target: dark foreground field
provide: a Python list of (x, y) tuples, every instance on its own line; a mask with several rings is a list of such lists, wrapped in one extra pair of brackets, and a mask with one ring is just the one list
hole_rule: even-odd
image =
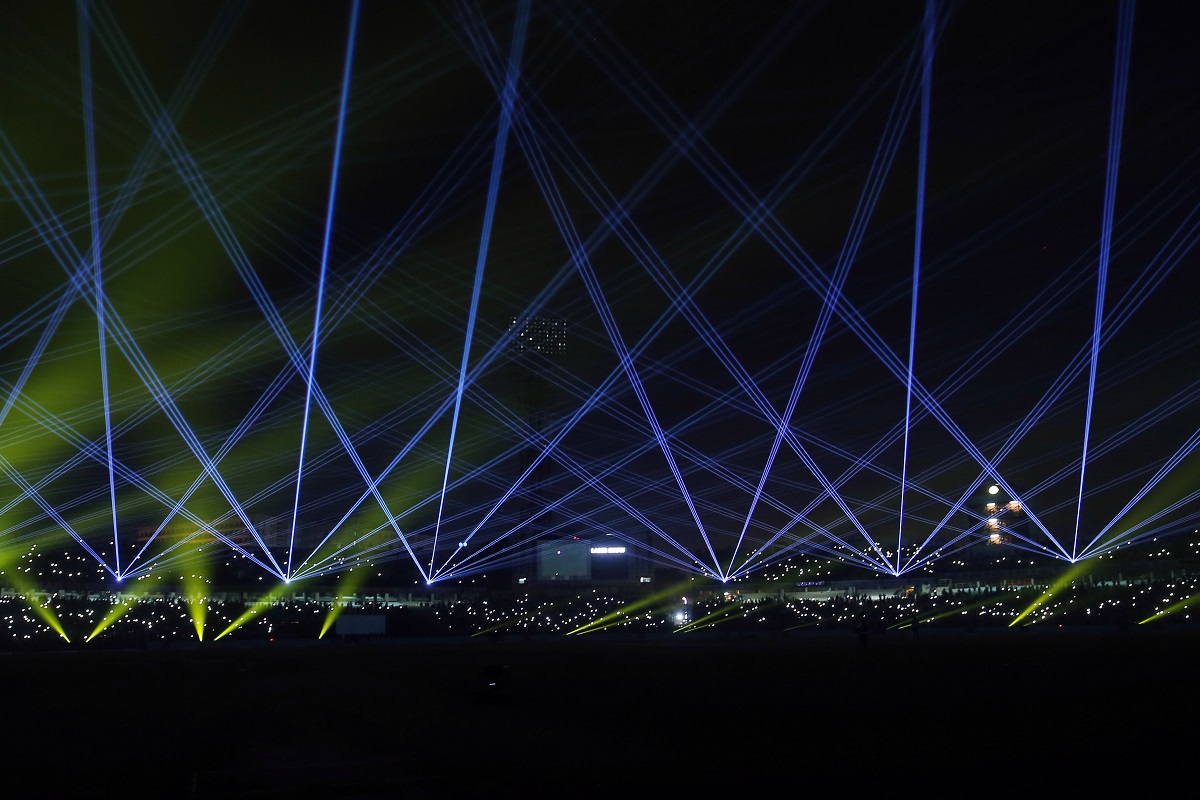
[(943, 796), (1135, 791), (1146, 795), (1173, 787), (1199, 763), (1196, 670), (1200, 633), (1178, 629), (1107, 631), (1083, 629), (1029, 633), (987, 632), (875, 636), (864, 647), (855, 635), (617, 640), (600, 635), (546, 640), (417, 640), (364, 643), (220, 645), (186, 649), (2, 654), (6, 786), (27, 788), (6, 797), (311, 798), (770, 797), (881, 794)]

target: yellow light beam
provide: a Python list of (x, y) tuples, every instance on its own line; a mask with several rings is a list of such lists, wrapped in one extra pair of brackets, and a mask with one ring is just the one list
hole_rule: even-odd
[(328, 631), (333, 625), (343, 610), (342, 599), (349, 596), (353, 596), (366, 580), (368, 567), (365, 563), (357, 568), (351, 568), (341, 575), (341, 579), (338, 586), (338, 592), (332, 605), (326, 616), (318, 636), (319, 639), (323, 638)]
[(1054, 581), (1031, 603), (1010, 622), (1008, 627), (1013, 627), (1046, 603), (1052, 597), (1092, 569), (1092, 559), (1086, 559), (1074, 563), (1065, 570), (1063, 574)]
[(701, 628), (713, 626), (736, 619), (744, 618), (751, 609), (744, 606), (731, 614), (729, 604), (727, 604), (702, 617), (691, 621), (672, 632), (676, 633), (687, 632)]
[(1154, 621), (1183, 609), (1200, 599), (1200, 592), (1189, 597), (1170, 605), (1141, 621), (1137, 624), (1145, 624)]
[(623, 617), (612, 619), (601, 624), (590, 627), (586, 630), (580, 633), (588, 634), (611, 628), (622, 626), (632, 618), (623, 615)]
[(782, 629), (782, 632), (790, 632), (790, 631), (802, 629), (814, 626), (820, 624), (821, 620), (812, 620), (796, 625), (788, 627)]
[(243, 613), (214, 638), (218, 640), (264, 613), (274, 601), (292, 588), (291, 583), (280, 583), (247, 608)]
[(203, 641), (208, 605), (208, 580), (202, 575), (194, 572), (184, 575), (181, 580), (185, 603), (187, 607), (199, 641)]
[[(994, 593), (969, 603), (955, 604), (937, 613), (920, 617), (920, 621), (926, 623), (941, 619), (945, 619), (959, 616), (968, 611), (976, 610), (996, 602), (1005, 593)], [(1015, 592), (1015, 596), (1018, 600), (1023, 592)]]
[(106, 614), (97, 624), (90, 634), (84, 639), (85, 643), (90, 641), (110, 625), (125, 614), (137, 604), (137, 599), (130, 595), (122, 599), (118, 594), (118, 599), (110, 608)]
[(660, 604), (669, 597), (678, 597), (683, 590), (694, 585), (692, 581), (688, 580), (676, 584), (661, 591), (647, 596), (619, 608), (566, 633), (566, 635), (573, 635), (590, 632), (590, 630), (604, 626), (621, 617), (627, 616), (631, 613)]
[(64, 640), (70, 643), (70, 639), (60, 621), (49, 606), (38, 602), (36, 598), (37, 593), (33, 584), (18, 571), (7, 573), (9, 580), (22, 598), (41, 619)]

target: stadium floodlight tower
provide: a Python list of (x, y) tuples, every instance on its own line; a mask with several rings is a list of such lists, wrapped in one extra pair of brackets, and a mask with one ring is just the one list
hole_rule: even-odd
[(990, 480), (984, 482), (980, 490), (969, 500), (969, 517), (967, 521), (968, 528), (974, 530), (978, 545), (967, 549), (967, 561), (981, 568), (985, 563), (991, 568), (997, 567), (1012, 554), (1004, 545), (1014, 544), (1019, 540), (1027, 541), (1027, 515), (1020, 499), (1009, 494), (999, 481)]

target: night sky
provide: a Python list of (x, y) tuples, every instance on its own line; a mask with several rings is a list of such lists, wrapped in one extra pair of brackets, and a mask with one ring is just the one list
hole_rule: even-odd
[[(64, 541), (121, 574), (200, 563), (195, 539), (141, 536), (167, 522), (179, 529), (256, 527), (245, 555), (278, 577), (334, 572), (364, 561), (400, 563), (424, 579), (482, 572), (529, 559), (529, 543), (546, 536), (624, 542), (656, 564), (721, 576), (800, 554), (840, 557), (869, 573), (917, 569), (987, 538), (973, 500), (994, 481), (1030, 513), (1014, 548), (1037, 559), (1072, 559), (1194, 529), (1197, 517), (1195, 248), (1200, 211), (1200, 69), (1183, 2), (937, 2), (931, 13), (919, 2), (285, 2), (57, 2), (0, 6), (0, 261), (6, 281), (0, 300), (0, 546)], [(529, 318), (566, 326), (565, 347), (521, 350), (514, 339)]]

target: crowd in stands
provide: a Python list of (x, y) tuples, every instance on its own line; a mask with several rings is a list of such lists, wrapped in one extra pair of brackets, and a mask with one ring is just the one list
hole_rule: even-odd
[(143, 594), (70, 590), (32, 592), (0, 587), (0, 649), (46, 649), (80, 647), (163, 647), (214, 643), (338, 640), (363, 637), (364, 628), (347, 624), (354, 619), (372, 618), (374, 637), (536, 637), (578, 635), (615, 636), (687, 635), (702, 636), (794, 636), (825, 632), (906, 635), (998, 629), (1040, 630), (1063, 627), (1103, 626), (1122, 631), (1141, 625), (1161, 627), (1192, 622), (1192, 603), (1200, 597), (1200, 578), (1188, 577), (1069, 583), (1064, 586), (992, 586), (924, 591), (743, 594), (699, 587), (691, 594), (666, 598), (620, 597), (608, 590), (586, 589), (570, 596), (540, 597), (536, 593), (412, 598), (367, 592), (353, 597), (302, 595), (263, 599), (239, 592), (193, 597), (167, 591)]

